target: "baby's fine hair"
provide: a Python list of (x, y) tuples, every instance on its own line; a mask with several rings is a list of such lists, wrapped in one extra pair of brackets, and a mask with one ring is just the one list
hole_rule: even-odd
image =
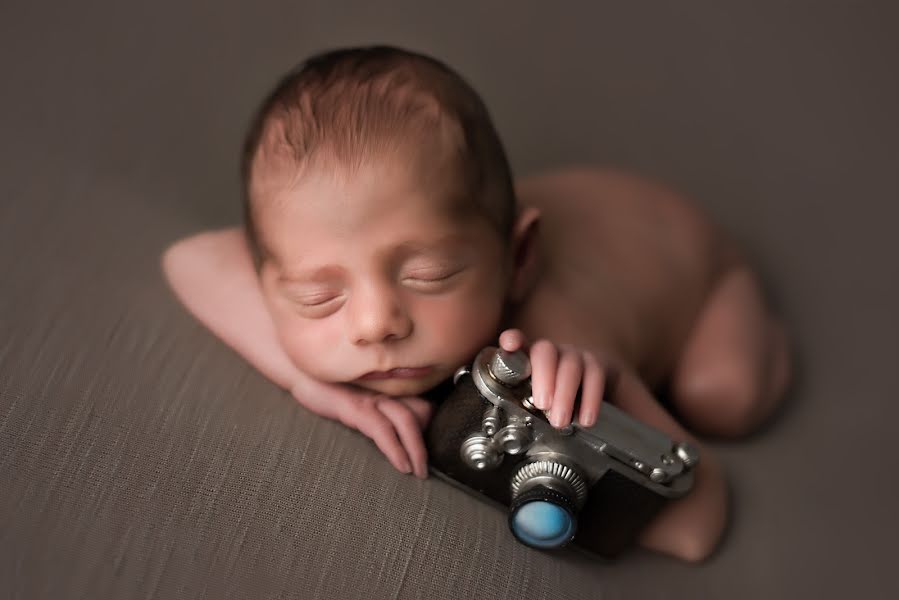
[(241, 164), (245, 228), (256, 265), (260, 264), (262, 250), (253, 217), (253, 183), (254, 161), (262, 151), (287, 153), (297, 170), (313, 161), (327, 165), (330, 161), (350, 172), (361, 163), (386, 152), (413, 137), (446, 135), (453, 145), (464, 197), (471, 200), (473, 208), (482, 211), (504, 239), (509, 236), (515, 216), (515, 196), (510, 168), (502, 144), (481, 98), (461, 76), (435, 58), (386, 45), (332, 50), (312, 56), (284, 76), (258, 108), (244, 141)]

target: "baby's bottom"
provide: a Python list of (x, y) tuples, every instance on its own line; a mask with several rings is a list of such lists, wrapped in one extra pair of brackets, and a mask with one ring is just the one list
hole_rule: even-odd
[(698, 433), (730, 437), (745, 435), (756, 429), (777, 407), (790, 378), (790, 362), (787, 341), (782, 325), (771, 315), (766, 307), (761, 288), (754, 274), (745, 266), (738, 264), (725, 273), (707, 300), (679, 359), (671, 380), (672, 403), (688, 426)]

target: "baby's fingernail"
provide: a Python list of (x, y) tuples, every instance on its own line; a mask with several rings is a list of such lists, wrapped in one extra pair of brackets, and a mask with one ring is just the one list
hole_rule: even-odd
[(400, 471), (406, 474), (408, 474), (412, 472), (412, 468), (410, 464), (407, 462), (402, 462), (404, 463), (400, 463), (399, 467)]

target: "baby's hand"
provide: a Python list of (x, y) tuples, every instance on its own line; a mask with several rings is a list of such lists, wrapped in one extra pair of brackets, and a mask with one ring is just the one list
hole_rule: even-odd
[(567, 345), (556, 345), (546, 339), (536, 340), (527, 351), (527, 339), (520, 329), (507, 329), (500, 334), (499, 343), (504, 350), (512, 352), (523, 349), (528, 352), (531, 364), (531, 382), (534, 404), (538, 409), (549, 410), (548, 417), (553, 427), (564, 427), (571, 423), (578, 386), (582, 385), (578, 419), (579, 424), (586, 427), (592, 426), (596, 422), (606, 378), (606, 374), (593, 354)]
[(292, 395), (304, 406), (319, 415), (336, 420), (362, 433), (374, 441), (377, 446), (396, 469), (404, 473), (413, 473), (422, 480), (427, 477), (427, 453), (421, 432), (427, 425), (434, 409), (430, 403), (420, 397), (408, 397), (396, 398), (359, 389), (348, 385), (326, 383), (304, 376), (291, 390)]

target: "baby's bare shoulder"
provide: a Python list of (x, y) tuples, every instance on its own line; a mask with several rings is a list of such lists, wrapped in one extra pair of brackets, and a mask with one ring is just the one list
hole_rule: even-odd
[(589, 167), (569, 167), (530, 175), (519, 180), (516, 185), (520, 201), (556, 212), (585, 212), (599, 216), (613, 210), (616, 218), (630, 220), (637, 216), (645, 218), (652, 215), (652, 222), (668, 219), (682, 221), (681, 225), (691, 227), (710, 228), (711, 224), (706, 216), (694, 202), (664, 183), (620, 169)]
[(588, 167), (569, 167), (528, 176), (518, 181), (516, 186), (520, 203), (541, 209), (544, 234), (547, 244), (563, 254), (601, 252), (607, 260), (627, 254), (640, 262), (651, 261), (654, 255), (680, 257), (687, 264), (699, 266), (710, 260), (718, 261), (726, 257), (731, 258), (735, 250), (729, 238), (696, 203), (666, 184), (620, 169)]

